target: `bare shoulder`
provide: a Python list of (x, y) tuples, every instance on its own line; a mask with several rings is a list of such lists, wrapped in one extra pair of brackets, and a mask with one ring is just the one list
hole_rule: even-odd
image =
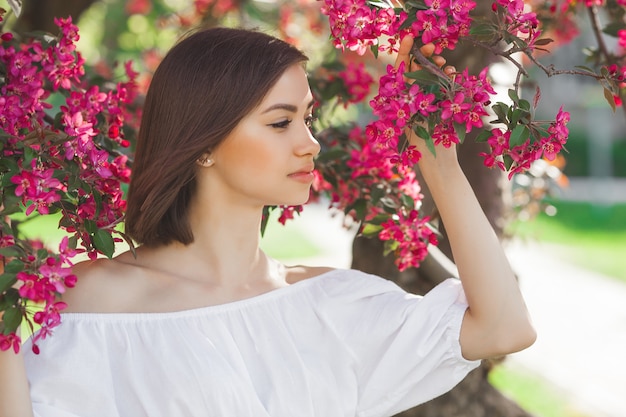
[(297, 282), (323, 275), (336, 269), (331, 267), (313, 266), (306, 266), (299, 265), (295, 266), (290, 266), (286, 267), (286, 280), (289, 284), (293, 284)]
[(77, 277), (76, 287), (68, 289), (63, 295), (61, 299), (69, 305), (64, 312), (108, 312), (116, 310), (116, 307), (132, 294), (132, 281), (133, 268), (126, 264), (119, 262), (114, 259), (99, 258), (95, 260), (89, 260), (78, 263), (73, 267), (73, 272)]

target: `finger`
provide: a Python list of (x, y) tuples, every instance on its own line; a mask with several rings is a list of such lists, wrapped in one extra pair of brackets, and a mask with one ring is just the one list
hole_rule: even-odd
[(432, 56), (435, 50), (435, 45), (432, 43), (427, 43), (420, 47), (420, 51), (422, 54), (423, 55), (428, 58)]
[(413, 37), (410, 35), (406, 35), (400, 42), (398, 54), (396, 58), (395, 64), (395, 68), (398, 68), (402, 62), (405, 62), (405, 69), (409, 64), (410, 60), (410, 56), (411, 50), (413, 46)]
[(446, 62), (446, 59), (441, 56), (437, 55), (432, 57), (432, 61), (441, 69)]
[(455, 74), (456, 72), (456, 68), (453, 66), (446, 66), (443, 71), (446, 75), (451, 76)]

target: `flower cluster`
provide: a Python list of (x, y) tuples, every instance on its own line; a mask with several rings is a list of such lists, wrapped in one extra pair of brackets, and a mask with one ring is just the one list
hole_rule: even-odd
[(535, 43), (539, 38), (542, 32), (538, 30), (539, 22), (536, 13), (532, 11), (527, 11), (524, 0), (496, 0), (492, 5), (493, 12), (500, 14), (501, 20), (506, 26), (506, 31), (513, 36), (521, 38), (526, 44), (527, 48), (532, 49)]
[(416, 179), (415, 171), (407, 164), (396, 163), (393, 159), (393, 154), (389, 148), (371, 141), (361, 127), (353, 127), (347, 132), (332, 130), (323, 132), (319, 138), (323, 145), (328, 147), (328, 154), (337, 154), (342, 156), (336, 159), (320, 158), (317, 163), (318, 177), (314, 184), (314, 190), (318, 193), (328, 193), (331, 199), (330, 206), (346, 213), (349, 217), (362, 224), (361, 233), (366, 236), (377, 236), (385, 242), (386, 251), (395, 253), (397, 265), (400, 271), (410, 267), (417, 267), (427, 254), (426, 249), (427, 245), (436, 241), (431, 229), (427, 226), (428, 218), (417, 219), (422, 197), (420, 186)]
[[(137, 95), (136, 74), (128, 63), (125, 67), (128, 82), (107, 83), (105, 87), (89, 83), (85, 78), (84, 60), (75, 47), (79, 37), (77, 27), (68, 19), (54, 19), (60, 31), (58, 37), (35, 37), (21, 43), (11, 32), (0, 34), (0, 70), (6, 76), (0, 82), (0, 139), (2, 143), (0, 172), (3, 187), (0, 215), (1, 255), (6, 265), (0, 287), (0, 311), (4, 312), (0, 326), (0, 349), (14, 348), (19, 339), (14, 332), (23, 320), (33, 329), (36, 325), (41, 329), (33, 339), (33, 350), (38, 351), (36, 340), (46, 337), (60, 321), (59, 311), (65, 307), (56, 297), (75, 284), (76, 278), (71, 272), (71, 259), (76, 253), (86, 251), (92, 259), (100, 253), (112, 256), (115, 225), (120, 222), (125, 206), (120, 183), (129, 181), (128, 157), (119, 151), (129, 146), (128, 134), (135, 118), (131, 106)], [(56, 256), (40, 243), (18, 238), (16, 222), (10, 216), (20, 211), (29, 216), (61, 213), (59, 226), (74, 236), (62, 240)], [(55, 108), (51, 102), (63, 104)], [(79, 241), (84, 249), (76, 249)]]
[[(392, 8), (377, 9), (370, 6), (366, 0), (324, 0), (323, 13), (328, 16), (334, 45), (338, 48), (347, 48), (362, 55), (366, 52), (368, 48), (375, 47), (381, 51), (396, 52), (399, 38), (400, 28), (407, 18), (407, 14), (403, 12), (396, 14)], [(389, 37), (386, 45), (379, 45), (379, 38), (384, 35)]]
[(344, 104), (344, 107), (347, 107), (349, 103), (358, 103), (364, 100), (369, 95), (371, 86), (374, 81), (373, 77), (366, 70), (364, 63), (359, 63), (349, 62), (344, 70), (339, 72), (338, 75), (343, 81), (348, 92), (349, 98)]
[(503, 131), (497, 128), (491, 130), (487, 142), (490, 146), (490, 153), (480, 153), (484, 158), (484, 165), (488, 167), (497, 166), (504, 170), (508, 169), (510, 178), (515, 174), (524, 172), (531, 168), (532, 163), (542, 158), (553, 161), (562, 149), (567, 140), (569, 133), (567, 126), (566, 126), (570, 119), (569, 113), (560, 108), (557, 114), (555, 121), (551, 123), (547, 129), (547, 135), (541, 137), (537, 140), (533, 138), (529, 138), (517, 145), (511, 144), (511, 131)]
[(410, 210), (407, 216), (400, 212), (381, 224), (382, 229), (378, 236), (382, 241), (389, 242), (393, 242), (391, 247), (395, 254), (396, 258), (396, 264), (399, 270), (402, 271), (410, 267), (418, 267), (428, 253), (428, 244), (437, 245), (438, 243), (436, 235), (428, 225), (429, 217), (424, 217), (420, 218), (417, 210)]
[(459, 39), (468, 35), (472, 20), (469, 13), (476, 7), (476, 3), (471, 0), (424, 0), (426, 10), (418, 10), (415, 14), (415, 20), (411, 27), (413, 35), (417, 38), (421, 38), (423, 44), (433, 43), (435, 46), (435, 53), (439, 54), (445, 49), (451, 50), (455, 49)]
[[(386, 75), (382, 76), (380, 82), (379, 93), (370, 103), (378, 119), (368, 126), (368, 133), (371, 140), (394, 149), (398, 149), (398, 140), (406, 127), (412, 123), (412, 119), (417, 121), (431, 119), (437, 122), (430, 136), (435, 145), (441, 144), (446, 147), (460, 142), (459, 131), (463, 134), (482, 127), (484, 117), (488, 115), (486, 108), (491, 102), (492, 96), (496, 94), (486, 76), (487, 69), (483, 70), (478, 77), (469, 75), (467, 69), (460, 73), (454, 74), (447, 89), (433, 90), (432, 85), (408, 84), (404, 82), (405, 71), (403, 62), (397, 69), (392, 66), (388, 66)], [(409, 165), (415, 164), (421, 155), (408, 147), (399, 160)]]

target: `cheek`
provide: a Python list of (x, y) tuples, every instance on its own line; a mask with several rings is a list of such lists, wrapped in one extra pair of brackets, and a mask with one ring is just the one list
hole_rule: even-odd
[(249, 173), (253, 174), (276, 166), (277, 163), (278, 149), (272, 145), (272, 138), (264, 137), (255, 129), (257, 132), (250, 130), (243, 130), (238, 132), (237, 136), (231, 137), (232, 140), (225, 142), (223, 151), (224, 162), (237, 171), (244, 173)]

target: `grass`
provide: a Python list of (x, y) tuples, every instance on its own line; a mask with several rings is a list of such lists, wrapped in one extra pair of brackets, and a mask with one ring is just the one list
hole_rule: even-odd
[(305, 233), (299, 225), (296, 218), (294, 221), (288, 221), (284, 226), (277, 222), (274, 218), (270, 218), (265, 232), (260, 245), (263, 250), (270, 256), (281, 261), (288, 261), (292, 259), (300, 259), (317, 256), (321, 253), (321, 249), (308, 239)]
[(561, 392), (549, 383), (540, 377), (528, 371), (510, 366), (506, 363), (497, 366), (489, 373), (489, 382), (495, 387), (518, 404), (525, 410), (537, 417), (592, 417), (578, 411), (568, 396)]
[(555, 201), (551, 202), (557, 209), (557, 214), (551, 217), (543, 214), (538, 217), (534, 221), (517, 223), (511, 226), (511, 232), (522, 238), (534, 239), (544, 242), (558, 245), (555, 256), (585, 268), (626, 282), (626, 270), (623, 257), (626, 252), (626, 204), (617, 204), (609, 206), (600, 206), (590, 203)]

